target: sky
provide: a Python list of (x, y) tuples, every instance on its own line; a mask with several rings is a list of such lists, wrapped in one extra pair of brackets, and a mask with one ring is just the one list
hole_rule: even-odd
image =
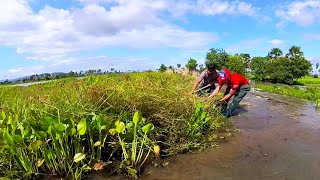
[(273, 46), (282, 49), (285, 54), (292, 45), (300, 46), (306, 57), (313, 64), (320, 63), (320, 0), (298, 0), (294, 1), (258, 0), (234, 0), (230, 1), (218, 0), (1, 0), (0, 13), (0, 80), (21, 77), (33, 74), (76, 71), (94, 69), (110, 70), (112, 68), (123, 71), (134, 70), (154, 70), (162, 64), (176, 66), (180, 63), (183, 67), (189, 58), (196, 58), (199, 64), (203, 63), (207, 52), (212, 48), (224, 48), (228, 54), (243, 53), (248, 53), (252, 56), (266, 56)]

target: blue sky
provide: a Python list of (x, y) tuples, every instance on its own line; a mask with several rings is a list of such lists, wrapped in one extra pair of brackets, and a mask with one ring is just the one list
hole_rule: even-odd
[(3, 0), (0, 10), (0, 54), (1, 58), (0, 79), (9, 79), (37, 73), (50, 72), (63, 72), (96, 69), (109, 70), (113, 68), (124, 71), (129, 70), (137, 70), (156, 69), (162, 64), (175, 66), (179, 64), (185, 65), (188, 59), (192, 57), (203, 63), (207, 52), (210, 48), (224, 48), (229, 54), (242, 53), (249, 53), (253, 56), (265, 56), (272, 47), (280, 47), (285, 54), (292, 45), (300, 45), (306, 56), (313, 64), (320, 63), (320, 0), (277, 1), (273, 0), (236, 0), (232, 1), (216, 0)]

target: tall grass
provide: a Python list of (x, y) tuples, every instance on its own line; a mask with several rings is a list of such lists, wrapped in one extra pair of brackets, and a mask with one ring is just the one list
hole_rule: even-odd
[(70, 179), (82, 179), (87, 172), (98, 170), (108, 167), (112, 167), (133, 177), (137, 177), (141, 168), (149, 159), (154, 146), (161, 147), (163, 156), (172, 155), (198, 146), (199, 142), (207, 140), (209, 136), (224, 132), (229, 125), (214, 107), (205, 107), (197, 97), (186, 95), (194, 79), (173, 74), (151, 73), (133, 73), (135, 74), (108, 75), (87, 77), (83, 79), (66, 79), (39, 85), (34, 85), (27, 87), (0, 87), (0, 177), (17, 178), (29, 178), (41, 175), (54, 175), (58, 177), (66, 177)]
[(307, 76), (308, 77), (304, 77), (302, 78), (297, 80), (298, 83), (306, 85), (314, 84), (315, 85), (320, 85), (320, 78), (309, 77)]

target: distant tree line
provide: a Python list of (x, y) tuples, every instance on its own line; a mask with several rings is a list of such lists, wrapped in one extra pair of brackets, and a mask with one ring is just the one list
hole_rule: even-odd
[[(227, 53), (224, 49), (212, 48), (206, 55), (206, 59), (204, 64), (199, 65), (196, 59), (190, 58), (185, 66), (187, 68), (194, 70), (198, 68), (201, 71), (205, 69), (205, 65), (210, 64), (215, 64), (218, 70), (225, 68), (229, 69), (233, 72), (239, 73), (245, 75), (248, 73), (252, 73), (255, 79), (259, 81), (267, 81), (275, 83), (280, 83), (293, 84), (297, 79), (310, 74), (312, 67), (311, 63), (304, 57), (304, 53), (299, 46), (292, 46), (286, 54), (284, 55), (281, 49), (277, 48), (272, 48), (270, 52), (266, 56), (262, 57), (251, 57), (250, 54), (245, 53), (237, 54), (232, 55)], [(163, 63), (158, 70), (163, 73), (167, 68)], [(320, 72), (319, 65), (317, 62), (316, 70)], [(180, 64), (176, 66), (179, 68), (182, 66)]]
[(8, 80), (8, 79), (1, 82), (0, 83), (1, 84), (9, 84), (24, 83), (41, 81), (58, 79), (74, 77), (81, 77), (93, 75), (97, 75), (113, 73), (121, 73), (121, 71), (118, 71), (113, 68), (111, 68), (110, 71), (102, 71), (101, 69), (95, 70), (90, 70), (77, 72), (71, 71), (68, 73), (58, 72), (52, 73), (34, 74), (33, 75), (22, 78), (20, 78), (13, 80)]

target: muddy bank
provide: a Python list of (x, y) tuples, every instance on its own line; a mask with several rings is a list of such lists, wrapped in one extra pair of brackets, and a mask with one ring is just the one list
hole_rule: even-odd
[(228, 142), (223, 144), (216, 148), (211, 149), (193, 154), (186, 154), (177, 156), (168, 161), (170, 165), (165, 168), (148, 167), (141, 178), (146, 180), (155, 179), (215, 179), (219, 180), (223, 179), (228, 180), (269, 179), (281, 179), (299, 180), (303, 179), (314, 180), (319, 179), (320, 175), (320, 112), (315, 110), (314, 106), (303, 101), (282, 96), (258, 92), (253, 92), (248, 95), (241, 104), (248, 104), (250, 105), (237, 109), (239, 115), (231, 119), (240, 131), (237, 135)]

